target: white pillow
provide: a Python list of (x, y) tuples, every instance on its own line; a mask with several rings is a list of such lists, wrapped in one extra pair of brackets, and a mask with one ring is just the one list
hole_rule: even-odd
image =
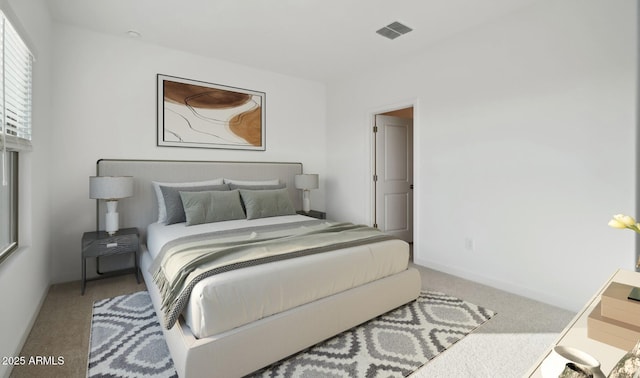
[(225, 178), (224, 181), (225, 184), (231, 184), (247, 186), (251, 186), (272, 185), (278, 185), (279, 183), (279, 179), (261, 180), (254, 181), (252, 180), (241, 180), (229, 179)]
[(218, 185), (222, 185), (225, 179), (219, 178), (210, 180), (193, 182), (162, 182), (152, 181), (153, 188), (156, 195), (158, 206), (158, 223), (165, 223), (167, 220), (167, 214), (166, 207), (164, 199), (160, 186), (177, 187), (194, 187), (199, 186)]

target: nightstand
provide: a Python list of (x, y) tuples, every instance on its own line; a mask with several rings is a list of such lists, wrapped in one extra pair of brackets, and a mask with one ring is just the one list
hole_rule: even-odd
[[(140, 282), (137, 253), (139, 248), (139, 236), (137, 228), (128, 228), (119, 230), (112, 237), (106, 231), (92, 232), (87, 232), (83, 234), (81, 247), (82, 253), (82, 281), (81, 294), (84, 294), (87, 281), (105, 278), (123, 274), (134, 273), (139, 284)], [(99, 272), (99, 261), (100, 257), (116, 255), (127, 253), (134, 253), (135, 267), (131, 268), (108, 272)], [(96, 270), (99, 276), (91, 279), (86, 279), (86, 262), (88, 258), (96, 258)]]
[(314, 210), (310, 210), (308, 213), (302, 210), (298, 210), (300, 211), (297, 211), (297, 214), (303, 215), (319, 219), (326, 219), (326, 213), (324, 212)]

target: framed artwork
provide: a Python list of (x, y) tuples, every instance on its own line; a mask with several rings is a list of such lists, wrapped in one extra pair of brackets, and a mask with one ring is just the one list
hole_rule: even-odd
[(253, 150), (264, 151), (266, 138), (265, 131), (265, 93), (215, 84), (157, 74), (157, 142), (158, 146)]

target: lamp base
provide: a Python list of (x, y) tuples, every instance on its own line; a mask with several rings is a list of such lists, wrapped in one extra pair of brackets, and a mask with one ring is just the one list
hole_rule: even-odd
[(119, 226), (119, 214), (116, 212), (117, 208), (117, 200), (111, 201), (106, 201), (107, 207), (107, 211), (105, 215), (105, 231), (111, 236), (115, 234), (118, 230)]
[(114, 213), (106, 213), (106, 217), (105, 230), (110, 235), (116, 234), (114, 233), (117, 232), (119, 227), (118, 223), (118, 215), (120, 215), (116, 212), (112, 212)]
[(308, 190), (303, 190), (303, 202), (302, 200), (303, 210), (307, 213), (309, 213), (310, 209), (310, 191)]

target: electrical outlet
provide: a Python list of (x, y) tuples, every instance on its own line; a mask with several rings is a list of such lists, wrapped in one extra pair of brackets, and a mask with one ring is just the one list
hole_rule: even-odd
[(474, 249), (474, 240), (470, 237), (466, 237), (465, 240), (465, 249), (468, 251), (473, 251)]

